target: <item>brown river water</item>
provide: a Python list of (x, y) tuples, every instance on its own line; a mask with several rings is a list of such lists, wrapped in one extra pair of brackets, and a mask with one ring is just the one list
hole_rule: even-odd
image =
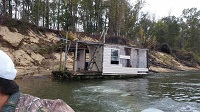
[(150, 108), (158, 109), (167, 112), (200, 112), (200, 71), (193, 71), (189, 72), (163, 73), (153, 74), (140, 78), (109, 80), (102, 80), (98, 79), (90, 80), (80, 80), (76, 81), (62, 80), (53, 79), (45, 77), (28, 79), (19, 79), (15, 81), (21, 86), (20, 87), (21, 92), (34, 95), (43, 98), (58, 99), (56, 98), (62, 99), (69, 105), (77, 112), (140, 112), (145, 109)]

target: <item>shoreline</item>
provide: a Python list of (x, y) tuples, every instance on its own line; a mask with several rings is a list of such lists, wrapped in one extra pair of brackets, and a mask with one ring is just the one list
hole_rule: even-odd
[[(52, 77), (52, 70), (42, 67), (38, 67), (37, 66), (33, 67), (16, 67), (17, 71), (18, 71), (17, 74), (16, 79), (37, 79), (49, 77)], [(150, 66), (149, 69), (149, 73), (147, 75), (151, 74), (160, 73), (178, 72), (187, 71), (193, 71), (200, 70), (200, 69), (198, 66), (197, 68), (193, 67), (185, 67), (185, 66), (178, 70), (174, 70), (166, 68), (164, 68), (156, 66)]]

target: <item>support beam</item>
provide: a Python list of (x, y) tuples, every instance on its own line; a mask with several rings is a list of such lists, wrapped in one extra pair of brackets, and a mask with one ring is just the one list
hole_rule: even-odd
[(74, 74), (76, 74), (77, 68), (77, 59), (78, 47), (78, 42), (76, 40), (76, 45), (75, 54), (74, 58), (75, 56), (74, 61), (75, 59), (74, 66)]
[(68, 38), (68, 31), (66, 31), (66, 36), (65, 49), (65, 56), (64, 65), (64, 69), (63, 70), (67, 69), (66, 68), (66, 65), (68, 57), (68, 50), (67, 48), (68, 44), (67, 46), (68, 42), (67, 44)]

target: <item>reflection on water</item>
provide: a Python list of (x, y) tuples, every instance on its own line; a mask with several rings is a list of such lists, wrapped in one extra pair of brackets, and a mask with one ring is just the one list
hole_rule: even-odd
[(58, 98), (62, 99), (67, 103), (77, 112), (139, 112), (147, 108), (156, 108), (164, 111), (165, 112), (200, 112), (200, 72), (182, 72), (178, 73), (165, 73), (155, 74), (145, 77), (145, 78), (121, 80), (95, 80), (73, 81), (62, 81), (52, 80), (48, 78), (37, 79), (33, 79), (15, 80), (20, 86), (22, 92), (27, 93), (43, 98), (49, 98), (54, 99)]
[(92, 106), (93, 110), (91, 111), (102, 112), (129, 112), (140, 111), (142, 107), (145, 107), (145, 103), (141, 108), (141, 105), (140, 105), (144, 100), (148, 101), (147, 94), (147, 82), (145, 82), (149, 80), (141, 79), (133, 79), (129, 80), (115, 80), (101, 81), (101, 84), (98, 84), (98, 86), (92, 84), (85, 87), (83, 87), (79, 88), (74, 91), (74, 99), (77, 101), (82, 103), (84, 105), (86, 101), (89, 106), (90, 104), (90, 109)]
[[(200, 73), (198, 72), (194, 72), (190, 73), (185, 73), (183, 77), (181, 74), (170, 74), (163, 76), (160, 74), (156, 77), (150, 77), (149, 80), (150, 80), (149, 87), (150, 95), (154, 95), (160, 97), (167, 97), (171, 98), (176, 101), (181, 102), (195, 102), (200, 103)], [(174, 75), (173, 76), (173, 77), (170, 76)]]

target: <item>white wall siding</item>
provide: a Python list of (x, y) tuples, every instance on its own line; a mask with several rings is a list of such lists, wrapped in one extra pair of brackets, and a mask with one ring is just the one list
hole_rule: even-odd
[(85, 50), (79, 50), (78, 53), (79, 55), (77, 61), (77, 69), (79, 70), (83, 70), (85, 66)]
[(145, 50), (139, 50), (139, 68), (147, 68), (147, 51)]
[(104, 69), (106, 66), (110, 66), (111, 64), (110, 65), (111, 61), (111, 48), (108, 48), (104, 47), (103, 61), (103, 65)]
[[(112, 48), (108, 46), (105, 46), (104, 48), (103, 63), (103, 75), (110, 74), (146, 74), (148, 72), (148, 68), (139, 68), (133, 67), (135, 68), (127, 67), (122, 67), (122, 64), (111, 64), (111, 50)], [(135, 54), (136, 54), (136, 50), (134, 48), (131, 52), (131, 57), (130, 57), (131, 59), (135, 59), (137, 58)], [(126, 58), (130, 58), (128, 56), (123, 56)], [(134, 64), (136, 63), (131, 63)]]
[(130, 55), (131, 61), (131, 65), (133, 68), (137, 68), (137, 57), (138, 59), (137, 54), (137, 49), (131, 49), (131, 57)]
[(120, 48), (120, 62), (124, 68), (127, 64), (127, 60), (125, 58), (125, 50), (123, 49), (126, 49), (122, 46), (118, 47)]
[(117, 67), (112, 66), (111, 68), (111, 66), (109, 67), (104, 68), (103, 73), (103, 74), (107, 75), (105, 74), (116, 74), (123, 75), (130, 74), (128, 75), (135, 74), (147, 74), (148, 70), (148, 68), (133, 68), (123, 67), (117, 66), (119, 67), (115, 66)]

